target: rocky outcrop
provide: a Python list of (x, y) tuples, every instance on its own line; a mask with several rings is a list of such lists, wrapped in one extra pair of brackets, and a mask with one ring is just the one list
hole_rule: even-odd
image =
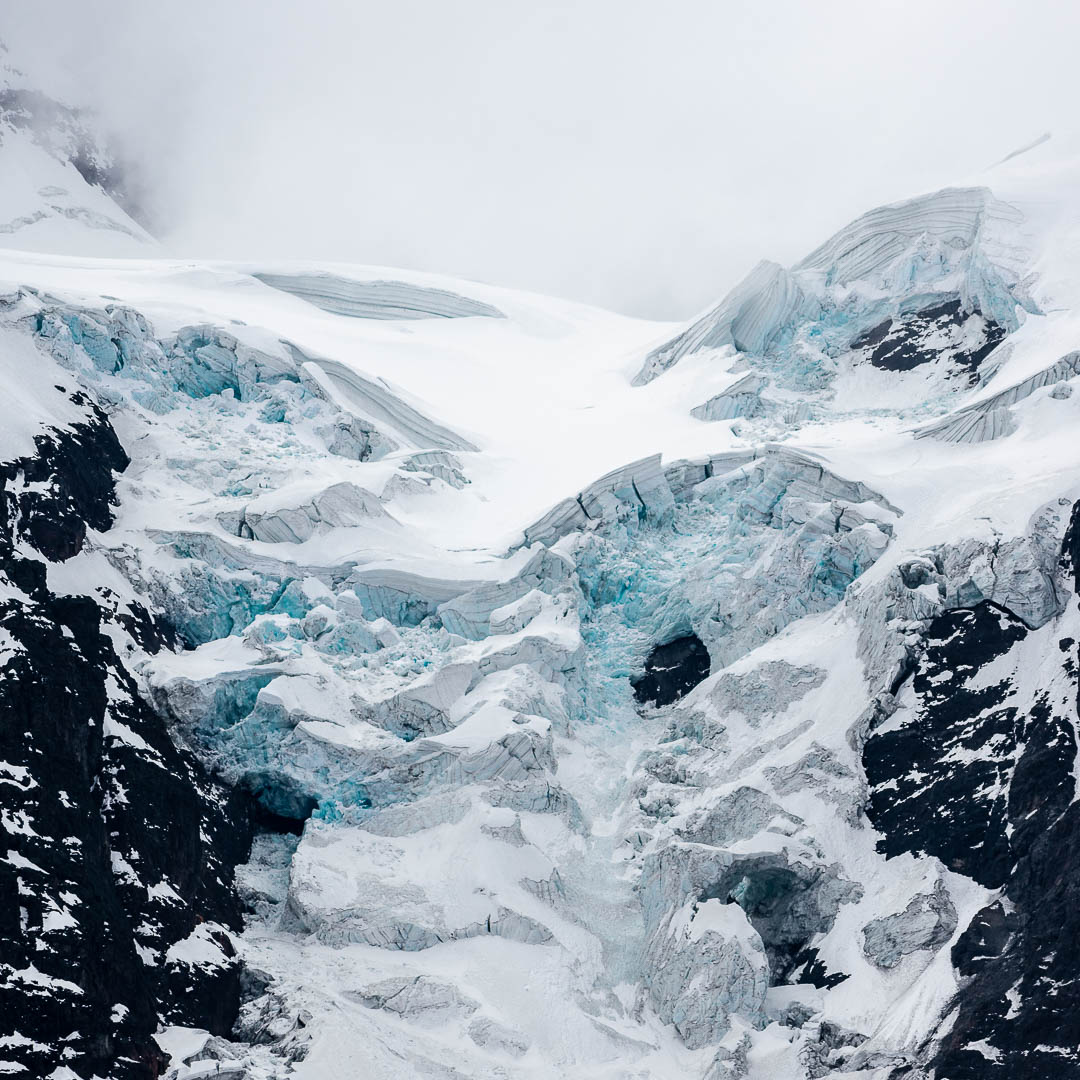
[(949, 299), (915, 311), (892, 316), (861, 334), (851, 342), (854, 363), (865, 362), (883, 371), (906, 372), (935, 362), (946, 369), (946, 376), (970, 385), (978, 378), (980, 365), (1005, 338), (1007, 329), (977, 311), (965, 309), (961, 299)]
[[(1002, 1076), (1065, 1077), (1075, 1073), (1075, 1003), (1078, 991), (1075, 958), (1068, 948), (1079, 878), (1067, 855), (1076, 828), (1074, 764), (1078, 701), (1075, 633), (1063, 636), (1054, 619), (1033, 628), (1004, 607), (985, 601), (934, 617), (914, 666), (910, 698), (900, 703), (887, 729), (870, 737), (863, 755), (871, 788), (870, 815), (888, 853), (926, 851), (985, 885), (1002, 891), (1002, 897), (977, 913), (952, 949), (952, 962), (963, 981), (945, 1021), (923, 1049), (927, 1074), (968, 1079)], [(865, 944), (892, 957), (912, 930), (931, 944), (945, 936), (941, 907), (923, 896), (894, 918), (867, 928)], [(1061, 547), (1063, 572), (1074, 575), (1078, 512), (1075, 508)], [(1038, 679), (1028, 678), (1033, 661), (1038, 667)]]
[(651, 703), (659, 707), (670, 704), (682, 697), (709, 675), (710, 665), (708, 650), (696, 635), (691, 634), (657, 646), (651, 652), (645, 663), (644, 672), (636, 678), (631, 680), (636, 700), (641, 703)]
[[(232, 884), (232, 867), (247, 854), (247, 805), (212, 781), (191, 754), (176, 748), (160, 718), (148, 707), (113, 645), (125, 636), (120, 612), (87, 596), (59, 596), (48, 588), (46, 565), (79, 555), (89, 528), (108, 529), (114, 492), (113, 472), (128, 462), (105, 415), (83, 395), (75, 395), (86, 421), (38, 435), (35, 455), (0, 466), (0, 755), (0, 812), (9, 850), (0, 871), (0, 964), (6, 972), (0, 990), (4, 1051), (9, 1070), (40, 1076), (63, 1070), (147, 1080), (158, 1075), (165, 1059), (152, 1038), (161, 1018), (227, 1033), (240, 1004), (239, 965), (228, 931), (240, 929), (239, 902)], [(163, 635), (145, 634), (148, 645)], [(142, 610), (138, 622), (153, 622)]]
[(872, 685), (892, 693), (910, 673), (912, 660), (919, 647), (919, 635), (930, 620), (950, 609), (973, 606), (984, 600), (1006, 607), (1027, 626), (1038, 629), (1063, 611), (1069, 593), (1061, 579), (1059, 553), (1065, 526), (1063, 501), (1058, 500), (1037, 510), (1023, 535), (1005, 540), (966, 539), (907, 559), (883, 579), (868, 585), (861, 582), (852, 585), (846, 599), (860, 627), (859, 651)]
[[(9, 365), (50, 403), (48, 384), (78, 383), (88, 452), (57, 470), (67, 451), (57, 437), (3, 475), (13, 537), (0, 597), (0, 698), (15, 721), (0, 786), (0, 825), (9, 832), (4, 1007), (29, 1027), (77, 1010), (76, 1062), (19, 1043), (28, 1067), (90, 1075), (146, 1075), (169, 1053), (177, 1075), (278, 1076), (312, 1048), (311, 1069), (436, 1076), (653, 1074), (674, 1068), (713, 1079), (927, 1069), (974, 1077), (981, 1061), (1072, 1066), (1073, 961), (1052, 931), (1072, 928), (1071, 808), (1075, 785), (1077, 532), (1058, 503), (1043, 508), (1020, 535), (998, 533), (1030, 496), (1014, 474), (965, 520), (936, 490), (907, 525), (885, 495), (787, 441), (667, 463), (656, 453), (609, 472), (542, 516), (509, 552), (445, 549), (432, 516), (478, 511), (503, 460), (468, 458), (470, 444), (388, 383), (314, 357), (256, 327), (190, 324), (164, 337), (119, 303), (93, 311), (26, 291), (0, 299), (0, 315), (27, 331), (28, 363)], [(789, 271), (766, 267), (731, 307), (676, 346), (713, 348), (738, 381), (702, 411), (718, 416), (762, 405), (743, 433), (821, 420), (814, 446), (872, 446), (875, 475), (887, 475), (875, 428), (895, 440), (900, 412), (937, 409), (918, 386), (963, 384), (1025, 302), (992, 199), (968, 190), (892, 208), (844, 231), (822, 261)], [(110, 519), (111, 471), (127, 461), (89, 401), (101, 401), (133, 449), (119, 524)], [(892, 493), (944, 475), (938, 454), (910, 455)], [(81, 919), (81, 870), (63, 843), (81, 840), (99, 921)], [(228, 843), (256, 835), (235, 889)], [(245, 906), (244, 970), (229, 949), (241, 898)], [(311, 328), (362, 331), (309, 307)], [(101, 989), (104, 956), (117, 957), (108, 1010)], [(914, 534), (925, 519), (945, 542), (921, 549)], [(35, 551), (69, 559), (34, 571)], [(91, 929), (93, 955), (67, 921)], [(47, 738), (57, 766), (32, 756)]]
[[(1060, 715), (1044, 692), (1032, 703), (1015, 699), (1018, 649), (1030, 630), (1007, 609), (984, 600), (973, 607), (946, 612), (931, 621), (911, 683), (917, 700), (908, 720), (884, 734), (872, 734), (862, 753), (871, 793), (869, 817), (883, 835), (882, 848), (888, 855), (914, 849), (938, 856), (946, 866), (994, 889), (1007, 882), (1017, 840), (1037, 825), (1031, 818), (1010, 825), (1010, 810), (1020, 796), (1011, 794), (1014, 781), (1026, 753), (1040, 756), (1043, 774), (1037, 798), (1051, 821), (1071, 799), (1074, 746), (1068, 718)], [(979, 673), (995, 660), (1001, 675), (984, 686)], [(979, 752), (990, 744), (993, 754)]]

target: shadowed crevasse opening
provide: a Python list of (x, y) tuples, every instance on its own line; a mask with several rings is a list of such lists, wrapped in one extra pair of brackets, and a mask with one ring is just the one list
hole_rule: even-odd
[(771, 854), (737, 859), (716, 882), (702, 893), (700, 900), (720, 899), (724, 904), (738, 904), (760, 936), (768, 954), (772, 985), (808, 983), (821, 987), (831, 987), (848, 977), (845, 973), (827, 971), (810, 942), (831, 928), (840, 904), (856, 899), (862, 893), (859, 888), (839, 878), (834, 869), (827, 870), (785, 864), (783, 858)]
[(318, 801), (290, 778), (281, 774), (265, 772), (249, 772), (243, 778), (241, 786), (250, 799), (250, 815), (252, 824), (257, 831), (297, 835), (302, 834), (305, 823), (318, 805)]
[(652, 703), (657, 706), (665, 706), (683, 697), (710, 674), (711, 666), (708, 651), (696, 634), (689, 634), (654, 648), (646, 661), (643, 675), (631, 680), (635, 698), (641, 704)]

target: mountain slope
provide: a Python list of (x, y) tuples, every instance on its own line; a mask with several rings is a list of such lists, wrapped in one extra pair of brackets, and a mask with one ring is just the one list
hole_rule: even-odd
[(155, 252), (157, 244), (133, 216), (139, 213), (120, 164), (81, 112), (49, 97), (31, 84), (23, 74), (5, 61), (5, 48), (0, 44), (0, 246), (76, 255), (147, 255)]
[(202, 264), (0, 252), (0, 371), (13, 418), (1, 441), (0, 682), (8, 779), (1, 811), (8, 837), (3, 1054), (12, 1075), (143, 1076), (166, 1075), (664, 1078), (1073, 1076), (1076, 959), (1067, 941), (1080, 867), (1072, 864), (1077, 714), (1078, 282), (1068, 244), (1073, 172), (1043, 146), (1011, 161), (988, 179), (866, 214), (790, 270), (764, 264), (732, 295), (687, 327), (656, 326), (549, 299), (434, 276), (358, 266)]

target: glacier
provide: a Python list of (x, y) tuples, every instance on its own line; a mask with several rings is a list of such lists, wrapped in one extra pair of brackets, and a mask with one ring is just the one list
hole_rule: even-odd
[[(1048, 219), (1026, 155), (998, 166), (984, 185), (955, 187), (868, 212), (788, 270), (767, 261), (707, 313), (679, 330), (486, 285), (376, 268), (115, 260), (0, 249), (0, 666), (2, 867), (0, 1069), (19, 1077), (202, 1077), (763, 1080), (858, 1076), (874, 1080), (1075, 1076), (1080, 965), (1070, 945), (1080, 887), (1075, 858), (1080, 444), (1076, 443), (1080, 264), (1058, 237), (1076, 206)], [(23, 145), (5, 128), (0, 157)]]

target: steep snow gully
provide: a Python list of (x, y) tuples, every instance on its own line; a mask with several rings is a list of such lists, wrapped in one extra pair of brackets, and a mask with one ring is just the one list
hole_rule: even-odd
[(1076, 207), (1047, 211), (1063, 166), (1041, 173), (1021, 154), (982, 186), (949, 189), (865, 214), (790, 270), (768, 263), (687, 327), (649, 325), (542, 297), (381, 268), (191, 264), (0, 252), (0, 744), (0, 825), (0, 1071), (59, 1080), (224, 1077), (661, 1080), (1056, 1078), (1080, 1075), (1076, 755), (1080, 624), (1079, 266), (1057, 238), (1075, 227)]

